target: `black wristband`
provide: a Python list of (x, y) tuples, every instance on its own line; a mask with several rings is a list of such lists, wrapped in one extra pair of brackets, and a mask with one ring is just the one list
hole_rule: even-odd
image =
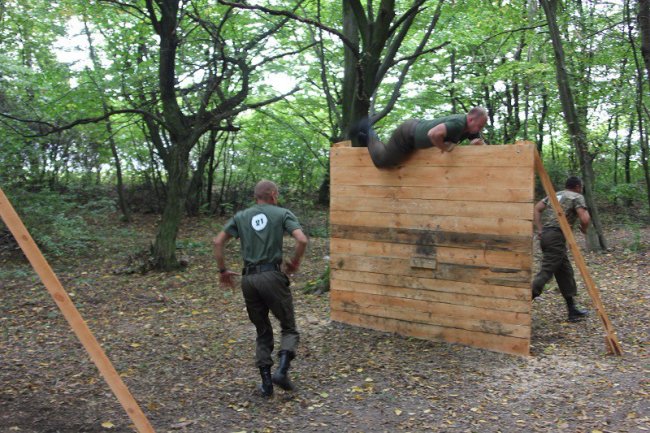
[(227, 270), (227, 268), (221, 268), (220, 270), (219, 268), (219, 273), (222, 274), (226, 272)]

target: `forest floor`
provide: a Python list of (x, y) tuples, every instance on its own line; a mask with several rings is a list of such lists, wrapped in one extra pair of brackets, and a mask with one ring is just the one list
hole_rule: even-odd
[[(186, 219), (179, 237), (190, 266), (179, 273), (129, 273), (129, 257), (144, 249), (153, 238), (156, 220), (141, 216), (134, 224), (102, 223), (94, 229), (103, 240), (80, 257), (52, 261), (58, 277), (157, 432), (586, 432), (650, 432), (650, 359), (648, 355), (650, 276), (650, 228), (609, 230), (606, 234), (612, 249), (608, 253), (586, 254), (587, 264), (601, 292), (603, 303), (622, 344), (623, 357), (606, 354), (603, 325), (594, 313), (581, 323), (567, 323), (562, 297), (552, 288), (533, 303), (531, 357), (519, 357), (451, 344), (419, 340), (330, 322), (328, 295), (306, 294), (303, 287), (314, 282), (324, 270), (328, 253), (327, 239), (313, 237), (304, 264), (294, 279), (294, 301), (302, 341), (291, 374), (299, 390), (290, 394), (278, 389), (271, 400), (257, 396), (258, 371), (254, 366), (254, 327), (249, 323), (240, 292), (220, 289), (210, 243), (223, 221), (212, 219)], [(29, 265), (20, 259), (20, 252), (4, 253), (0, 257), (0, 432), (132, 432), (136, 430)], [(229, 265), (238, 269), (238, 244), (234, 241), (229, 244)], [(579, 277), (579, 303), (591, 304)]]

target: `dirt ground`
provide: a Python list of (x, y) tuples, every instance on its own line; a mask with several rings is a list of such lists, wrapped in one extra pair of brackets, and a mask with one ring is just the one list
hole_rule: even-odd
[[(53, 261), (54, 270), (157, 432), (604, 432), (650, 432), (650, 360), (648, 353), (650, 274), (650, 229), (612, 230), (607, 235), (612, 251), (585, 256), (604, 303), (623, 348), (622, 358), (606, 354), (603, 327), (594, 313), (584, 323), (567, 323), (560, 293), (550, 288), (533, 303), (532, 356), (524, 358), (455, 345), (421, 340), (331, 323), (327, 295), (306, 294), (302, 288), (316, 280), (326, 266), (327, 239), (313, 238), (302, 270), (294, 279), (294, 298), (302, 342), (291, 373), (298, 390), (291, 394), (278, 389), (272, 399), (257, 397), (258, 372), (254, 366), (254, 329), (248, 320), (240, 292), (220, 289), (209, 242), (220, 226), (217, 220), (199, 219), (185, 221), (180, 239), (190, 267), (179, 273), (129, 273), (128, 257), (149, 245), (156, 222), (145, 217), (130, 227), (109, 224), (101, 229), (106, 240), (78, 258)], [(46, 433), (65, 432), (131, 432), (135, 429), (37, 277), (17, 252), (0, 256), (0, 432)], [(239, 268), (236, 242), (230, 242), (229, 264)], [(579, 281), (579, 303), (589, 306), (591, 301)]]

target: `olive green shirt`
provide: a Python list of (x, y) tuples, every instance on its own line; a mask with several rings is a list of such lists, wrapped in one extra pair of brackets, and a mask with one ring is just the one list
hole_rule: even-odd
[[(570, 226), (573, 226), (578, 217), (577, 212), (577, 208), (583, 208), (588, 209), (583, 195), (569, 190), (563, 190), (556, 193), (556, 196), (561, 206)], [(543, 227), (546, 228), (559, 228), (560, 226), (557, 216), (551, 205), (548, 197), (544, 197), (543, 201), (547, 207), (542, 215)]]
[(467, 125), (467, 116), (464, 114), (460, 115), (451, 115), (432, 120), (420, 120), (415, 128), (414, 139), (415, 148), (426, 148), (433, 147), (428, 136), (428, 131), (439, 124), (444, 123), (447, 131), (445, 141), (457, 143), (465, 139), (471, 139), (478, 138), (480, 134), (471, 134), (463, 132)]
[(272, 263), (281, 263), (283, 254), (283, 236), (285, 232), (290, 234), (297, 229), (301, 229), (299, 221), (291, 211), (281, 207), (269, 204), (257, 204), (237, 213), (225, 224), (223, 231), (234, 237), (239, 237), (241, 246), (241, 252), (244, 262), (244, 266)]

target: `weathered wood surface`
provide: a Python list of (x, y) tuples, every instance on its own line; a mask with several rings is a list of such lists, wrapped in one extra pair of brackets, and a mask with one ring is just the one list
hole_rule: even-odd
[(388, 198), (440, 200), (456, 200), (460, 199), (477, 202), (487, 201), (488, 202), (517, 203), (521, 202), (530, 203), (530, 191), (526, 188), (522, 188), (518, 185), (510, 185), (506, 187), (496, 188), (494, 186), (476, 185), (465, 187), (457, 185), (451, 188), (434, 185), (404, 188), (399, 186), (371, 185), (340, 185), (331, 184), (331, 198), (360, 198), (368, 200), (374, 198)]
[(518, 338), (486, 332), (477, 332), (451, 327), (447, 327), (424, 323), (360, 314), (353, 314), (340, 310), (332, 310), (331, 316), (332, 320), (358, 326), (381, 331), (394, 332), (398, 334), (425, 339), (450, 342), (501, 352), (519, 355), (525, 355), (529, 353), (529, 338)]
[[(528, 143), (520, 146), (460, 146), (448, 153), (442, 153), (437, 149), (424, 149), (415, 151), (412, 156), (399, 167), (388, 170), (382, 168), (382, 171), (391, 171), (408, 170), (412, 167), (425, 166), (432, 167), (436, 166), (449, 167), (532, 167), (533, 163)], [(337, 162), (336, 167), (374, 167), (368, 156), (367, 148), (342, 146), (332, 148), (331, 155)]]
[(497, 351), (528, 355), (530, 335), (530, 281), (532, 269), (532, 230), (534, 174), (534, 145), (457, 147), (453, 152), (444, 154), (434, 149), (419, 150), (401, 166), (389, 170), (375, 168), (365, 148), (350, 148), (344, 144), (331, 150), (331, 263), (331, 312), (333, 320), (360, 326), (418, 337), (470, 345)]
[[(330, 210), (330, 223), (382, 228), (387, 227), (421, 229), (432, 231), (436, 230), (461, 233), (469, 233), (490, 234), (510, 236), (527, 236), (532, 245), (531, 231), (532, 219), (524, 220), (514, 218), (461, 216), (445, 215), (434, 215), (412, 214), (396, 212), (392, 213), (381, 213), (357, 211), (352, 210), (344, 211)], [(402, 212), (409, 212), (405, 207)]]
[(336, 238), (411, 244), (422, 246), (445, 246), (463, 248), (475, 248), (486, 250), (516, 251), (531, 254), (532, 240), (530, 234), (517, 236), (505, 235), (498, 236), (479, 233), (469, 233), (447, 232), (439, 230), (397, 227), (385, 227), (380, 230), (374, 227), (367, 227), (358, 225), (338, 224), (331, 223), (330, 230), (332, 238)]

